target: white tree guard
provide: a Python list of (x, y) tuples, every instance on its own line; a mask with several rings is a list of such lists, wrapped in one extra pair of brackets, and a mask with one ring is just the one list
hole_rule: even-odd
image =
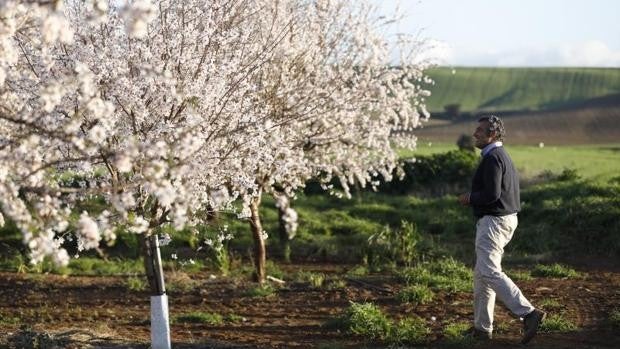
[(151, 296), (151, 343), (153, 349), (171, 349), (171, 338), (169, 324), (168, 299), (166, 294), (158, 296)]

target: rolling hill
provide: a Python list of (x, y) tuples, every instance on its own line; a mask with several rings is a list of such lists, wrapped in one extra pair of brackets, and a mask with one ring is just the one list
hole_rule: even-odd
[(440, 67), (428, 71), (429, 76), (436, 82), (430, 89), (432, 94), (427, 100), (430, 112), (444, 112), (444, 106), (451, 104), (459, 104), (461, 111), (475, 113), (485, 111), (539, 111), (570, 107), (580, 104), (591, 99), (612, 95), (620, 95), (620, 69), (616, 68), (502, 68)]

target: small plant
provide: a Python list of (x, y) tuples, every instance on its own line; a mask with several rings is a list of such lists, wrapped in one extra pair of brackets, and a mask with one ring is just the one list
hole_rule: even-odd
[(224, 320), (221, 315), (216, 313), (200, 312), (192, 312), (176, 317), (174, 322), (181, 323), (202, 323), (210, 325), (219, 325), (223, 324)]
[(346, 288), (347, 284), (345, 280), (339, 279), (333, 279), (328, 282), (327, 288), (331, 290), (338, 290)]
[(355, 267), (352, 269), (348, 270), (346, 274), (350, 276), (364, 276), (369, 274), (369, 272), (368, 268), (362, 265), (360, 265)]
[(433, 300), (434, 295), (433, 291), (425, 285), (415, 285), (413, 286), (408, 286), (406, 287), (398, 293), (397, 297), (399, 301), (404, 303), (425, 304)]
[(342, 329), (349, 333), (359, 335), (371, 340), (386, 340), (392, 328), (392, 323), (380, 309), (375, 305), (371, 303), (362, 303), (350, 302), (350, 305), (342, 316), (328, 321), (325, 325), (326, 327)]
[(558, 300), (549, 298), (545, 298), (540, 301), (539, 304), (543, 309), (557, 309), (562, 307)]
[(576, 169), (566, 168), (564, 168), (562, 172), (558, 175), (557, 180), (560, 181), (572, 181), (580, 179), (581, 177), (578, 173)]
[(10, 325), (15, 324), (19, 324), (21, 321), (22, 320), (18, 317), (8, 316), (1, 314), (0, 315), (0, 324)]
[(474, 342), (474, 338), (465, 334), (471, 327), (471, 323), (458, 322), (460, 323), (453, 323), (449, 324), (444, 328), (443, 333), (444, 341), (449, 345), (457, 346), (465, 348), (473, 346)]
[(264, 284), (254, 287), (250, 288), (245, 291), (244, 291), (242, 295), (248, 297), (268, 297), (274, 295), (276, 291), (274, 287), (268, 284)]
[(577, 326), (569, 320), (565, 318), (562, 314), (551, 314), (543, 321), (540, 327), (540, 331), (548, 333), (553, 332), (570, 332), (576, 330)]
[(378, 339), (382, 340), (386, 339), (390, 331), (391, 323), (381, 310), (375, 305), (371, 303), (365, 303), (361, 304), (352, 302), (348, 310), (347, 315), (349, 326), (349, 331), (354, 334), (360, 335), (370, 339)]
[(613, 328), (614, 327), (620, 329), (620, 309), (614, 309), (609, 315), (609, 322)]
[(322, 273), (316, 273), (303, 271), (299, 271), (296, 275), (295, 279), (300, 282), (309, 282), (312, 287), (318, 288), (322, 287), (325, 281), (326, 276)]
[(418, 317), (413, 317), (400, 320), (390, 333), (389, 342), (397, 344), (418, 344), (426, 342), (431, 331), (423, 319)]
[(416, 247), (421, 239), (421, 235), (415, 224), (405, 221), (401, 221), (400, 229), (396, 230), (387, 226), (378, 233), (372, 234), (368, 240), (368, 246), (367, 261), (370, 266), (378, 270), (385, 266), (402, 265), (409, 266), (414, 263), (417, 256), (417, 251)]
[(239, 315), (232, 313), (225, 315), (224, 319), (226, 322), (235, 323), (239, 323), (245, 321), (245, 318)]
[(534, 276), (539, 277), (562, 278), (576, 278), (580, 276), (580, 273), (571, 268), (558, 263), (550, 265), (536, 265), (534, 269), (531, 274)]
[(126, 281), (126, 286), (129, 290), (134, 291), (144, 291), (146, 288), (146, 281), (144, 277), (129, 277)]

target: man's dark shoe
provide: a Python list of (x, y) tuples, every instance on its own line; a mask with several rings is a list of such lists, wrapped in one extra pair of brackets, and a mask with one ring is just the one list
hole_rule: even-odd
[(524, 317), (524, 332), (523, 337), (521, 341), (522, 344), (526, 344), (536, 335), (539, 328), (541, 324), (545, 319), (547, 314), (541, 310), (535, 309)]
[(467, 337), (472, 338), (476, 340), (485, 341), (492, 339), (492, 333), (477, 329), (478, 328), (472, 327), (462, 333), (464, 337)]

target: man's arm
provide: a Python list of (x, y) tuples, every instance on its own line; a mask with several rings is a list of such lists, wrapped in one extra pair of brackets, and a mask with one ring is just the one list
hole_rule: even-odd
[(501, 195), (502, 176), (503, 174), (502, 166), (498, 158), (494, 157), (486, 159), (483, 169), (483, 190), (470, 193), (468, 203), (474, 206), (485, 206), (497, 201)]

